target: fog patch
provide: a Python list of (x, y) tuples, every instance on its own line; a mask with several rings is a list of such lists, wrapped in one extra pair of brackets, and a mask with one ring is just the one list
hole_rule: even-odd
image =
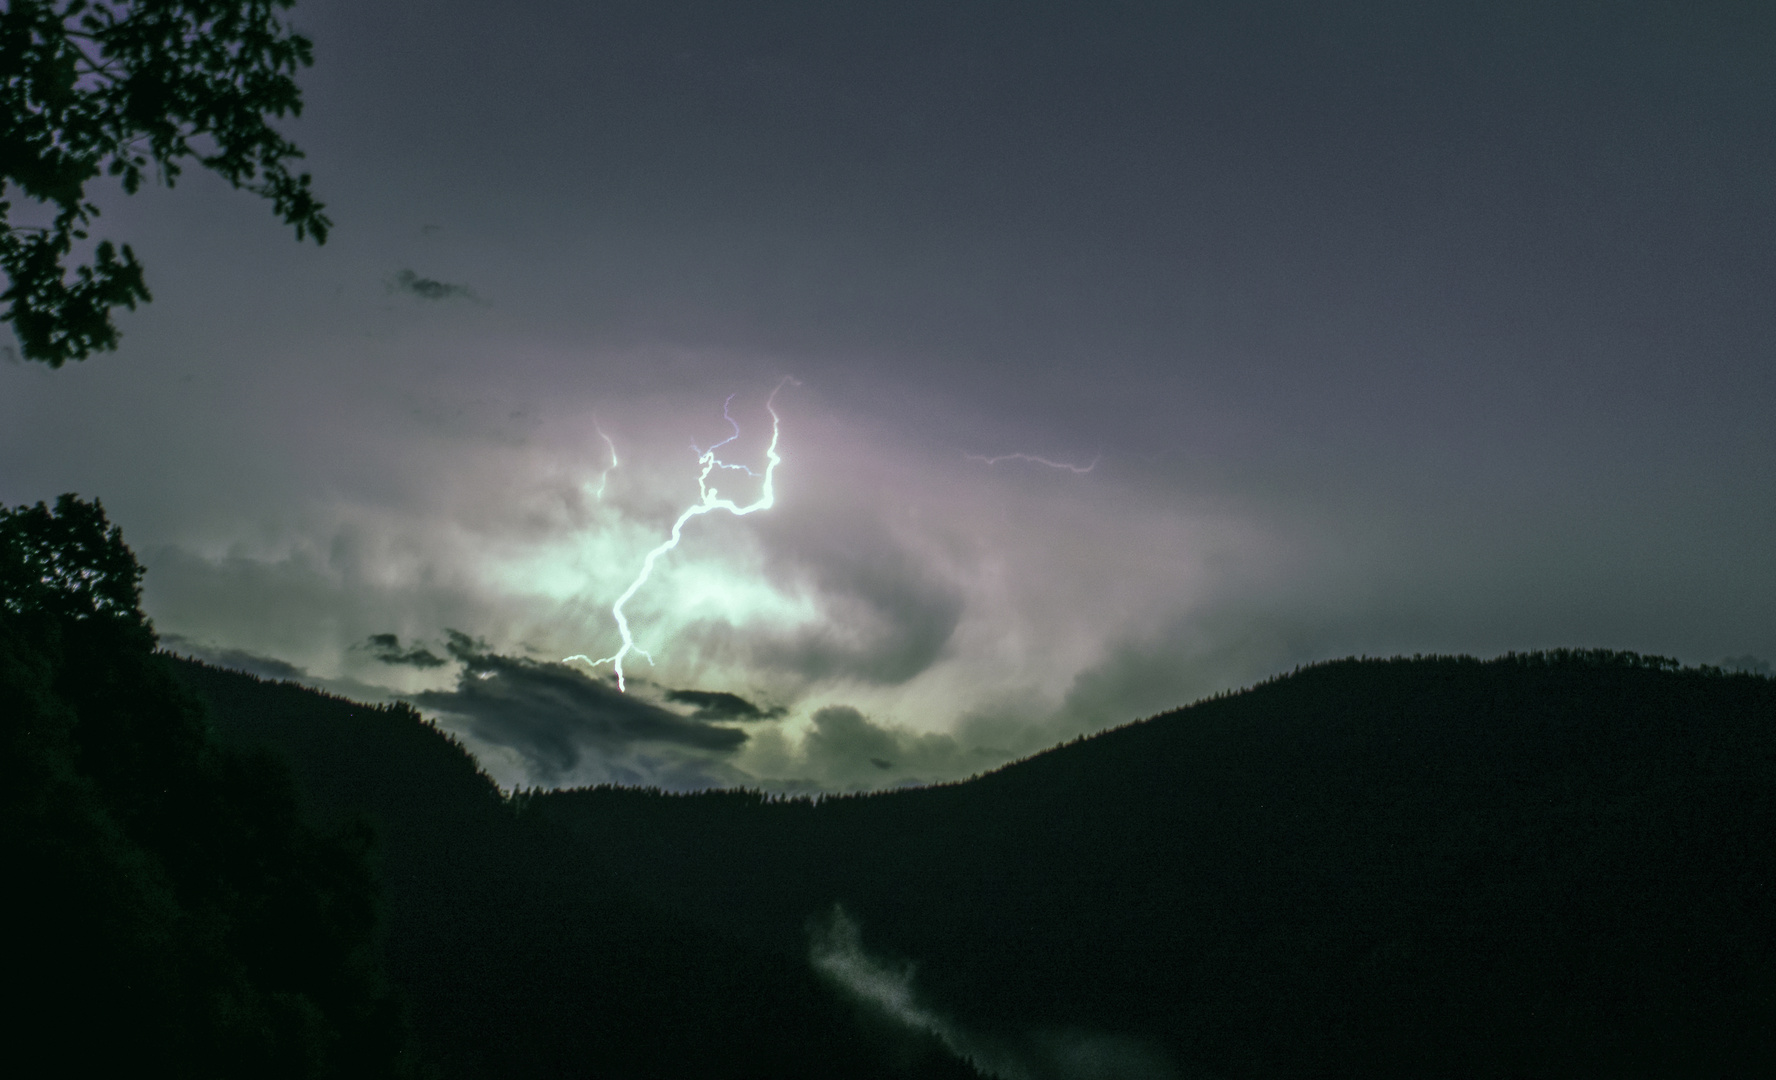
[(909, 1031), (934, 1037), (950, 1052), (986, 1076), (1001, 1080), (1174, 1080), (1180, 1075), (1156, 1052), (1134, 1041), (1117, 1036), (1079, 1031), (1040, 1033), (1016, 1040), (992, 1038), (974, 1031), (921, 1000), (914, 986), (916, 967), (912, 962), (897, 963), (870, 955), (863, 947), (859, 925), (837, 903), (826, 919), (810, 926), (810, 961), (816, 972), (854, 1000)]
[(1729, 657), (1722, 660), (1719, 666), (1725, 670), (1730, 672), (1768, 677), (1772, 675), (1772, 664), (1752, 654), (1748, 653), (1739, 656)]

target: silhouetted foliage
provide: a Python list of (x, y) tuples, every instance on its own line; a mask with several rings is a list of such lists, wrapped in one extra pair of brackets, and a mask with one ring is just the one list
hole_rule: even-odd
[(98, 504), (63, 496), (56, 505), (0, 510), (0, 806), (0, 864), (8, 868), (15, 931), (8, 953), (8, 974), (23, 991), (5, 1017), (9, 1055), (70, 1075), (132, 1074), (149, 1064), (168, 1075), (302, 1077), (393, 1076), (405, 1073), (399, 1012), (383, 981), (375, 943), (376, 905), (362, 824), (320, 833), (301, 822), (287, 770), (273, 757), (224, 750), (210, 740), (200, 705), (173, 681), (136, 602), (141, 570)]
[(118, 177), (126, 193), (135, 193), (151, 170), (170, 188), (188, 157), (239, 187), (267, 198), (298, 236), (324, 241), (331, 224), (310, 189), (310, 176), (289, 171), (302, 152), (267, 123), (267, 118), (301, 113), (301, 98), (292, 75), (312, 62), (312, 44), (278, 19), (294, 0), (10, 0), (0, 18), (0, 196), (10, 184), (49, 215), (48, 224), (18, 225), (7, 220), (13, 203), (0, 200), (0, 268), (9, 280), (2, 319), (12, 323), (24, 357), (56, 366), (115, 346), (119, 336), (110, 312), (151, 298), (131, 247), (98, 242), (89, 263), (77, 266), (70, 282), (66, 265), (99, 209), (86, 198), (86, 184), (103, 173)]

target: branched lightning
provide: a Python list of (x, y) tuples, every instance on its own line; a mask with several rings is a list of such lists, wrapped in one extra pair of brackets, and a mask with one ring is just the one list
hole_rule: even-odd
[[(706, 450), (699, 448), (693, 441), (691, 448), (701, 461), (705, 455), (712, 455), (714, 451), (738, 438), (741, 432), (738, 423), (729, 414), (729, 406), (736, 395), (731, 394), (724, 401), (723, 411), (724, 419), (728, 421), (732, 428), (732, 435), (712, 445)], [(713, 464), (718, 468), (741, 471), (756, 478), (759, 474), (744, 464), (722, 462), (718, 458)]]
[(984, 455), (966, 454), (965, 459), (982, 462), (988, 465), (995, 465), (1001, 462), (1016, 460), (1031, 462), (1055, 469), (1068, 471), (1077, 474), (1086, 474), (1091, 472), (1101, 460), (1102, 454), (1096, 455), (1089, 464), (1084, 466), (1051, 460), (1041, 456), (1018, 452), (990, 457)]
[(772, 437), (765, 453), (766, 460), (759, 499), (744, 507), (719, 496), (717, 489), (707, 483), (714, 469), (739, 469), (754, 477), (762, 475), (745, 466), (727, 463), (716, 457), (716, 450), (738, 438), (741, 429), (727, 411), (733, 395), (724, 402), (724, 416), (734, 428), (732, 435), (706, 449), (691, 448), (698, 453), (700, 499), (681, 514), (671, 528), (669, 537), (646, 555), (636, 578), (617, 599), (611, 609), (623, 643), (615, 655), (595, 660), (584, 654), (566, 657), (563, 662), (582, 661), (591, 666), (612, 663), (620, 691), (626, 692), (624, 658), (631, 652), (638, 653), (652, 663), (652, 654), (636, 645), (624, 608), (649, 579), (656, 564), (661, 557), (678, 546), (686, 523), (693, 518), (720, 509), (741, 517), (770, 508), (774, 503), (773, 473), (781, 459), (777, 451), (781, 421), (774, 407), (775, 394), (790, 380), (785, 378), (765, 402), (773, 422)]

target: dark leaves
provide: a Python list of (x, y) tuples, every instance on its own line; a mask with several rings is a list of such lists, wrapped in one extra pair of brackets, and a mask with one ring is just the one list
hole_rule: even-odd
[(69, 493), (58, 498), (53, 512), (41, 502), (32, 507), (0, 508), (0, 609), (22, 617), (41, 616), (78, 621), (101, 620), (145, 629), (148, 623), (138, 608), (143, 570), (121, 538), (120, 529), (110, 525), (99, 501), (86, 502)]
[(0, 194), (9, 183), (54, 214), (47, 226), (11, 226), (12, 203), (0, 201), (0, 264), (11, 285), (0, 297), (10, 305), (0, 318), (14, 322), (24, 356), (54, 366), (114, 347), (119, 336), (110, 319), (111, 309), (150, 299), (139, 265), (125, 246), (120, 260), (109, 242), (98, 245), (91, 264), (76, 267), (70, 283), (65, 264), (98, 209), (84, 199), (84, 185), (102, 173), (117, 177), (127, 193), (137, 191), (151, 168), (171, 187), (187, 157), (247, 190), (271, 200), (276, 213), (303, 238), (324, 242), (331, 223), (312, 191), (310, 176), (289, 170), (303, 153), (267, 123), (269, 118), (300, 114), (301, 98), (293, 74), (312, 63), (312, 44), (277, 17), (294, 0), (114, 0), (110, 2), (13, 0), (0, 16)]

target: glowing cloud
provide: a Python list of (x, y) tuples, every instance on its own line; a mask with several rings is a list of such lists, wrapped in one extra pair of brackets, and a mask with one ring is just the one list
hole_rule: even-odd
[[(617, 677), (619, 691), (627, 692), (623, 661), (630, 652), (638, 653), (652, 663), (652, 654), (636, 645), (624, 608), (649, 579), (658, 560), (679, 545), (684, 527), (690, 519), (717, 510), (724, 510), (736, 516), (745, 516), (771, 507), (774, 503), (773, 474), (781, 459), (777, 451), (780, 429), (780, 418), (773, 407), (776, 394), (790, 379), (784, 378), (765, 402), (773, 421), (772, 437), (765, 453), (766, 460), (760, 495), (753, 503), (742, 506), (719, 496), (717, 489), (707, 483), (711, 472), (718, 468), (742, 471), (753, 478), (762, 475), (743, 465), (726, 463), (716, 458), (716, 451), (740, 436), (739, 424), (727, 413), (732, 394), (724, 404), (724, 416), (734, 428), (732, 435), (706, 449), (691, 448), (698, 453), (700, 499), (681, 514), (672, 526), (669, 537), (646, 555), (636, 578), (614, 603), (611, 610), (622, 639), (622, 646), (612, 656), (594, 660), (582, 653), (567, 657), (562, 662), (581, 661), (593, 667), (610, 662)], [(616, 463), (613, 445), (613, 469)]]
[(1063, 470), (1078, 474), (1086, 474), (1092, 472), (1101, 459), (1101, 454), (1097, 455), (1089, 464), (1084, 466), (1056, 461), (1040, 456), (1020, 452), (993, 456), (970, 454), (964, 455), (967, 460), (979, 461), (990, 466), (1007, 461), (1027, 461), (1059, 470)]

